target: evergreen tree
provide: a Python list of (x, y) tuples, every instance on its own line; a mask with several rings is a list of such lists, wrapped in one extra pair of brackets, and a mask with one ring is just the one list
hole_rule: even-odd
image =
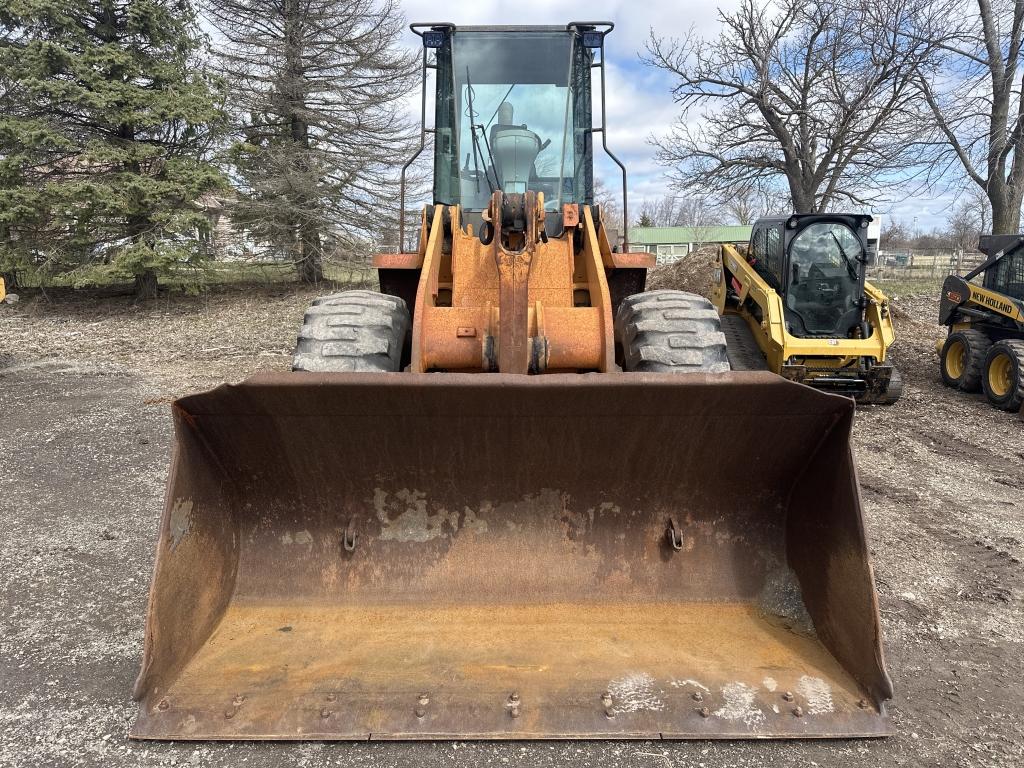
[(346, 249), (379, 235), (395, 217), (397, 202), (397, 169), (411, 152), (411, 130), (402, 116), (403, 100), (414, 84), (418, 58), (397, 46), (404, 22), (396, 2), (389, 0), (207, 0), (203, 12), (219, 32), (216, 65), (231, 94), (233, 128), (237, 139), (229, 155), (240, 197), (228, 210), (235, 225), (294, 260), (300, 279), (315, 283), (323, 278), (322, 255), (332, 243)]
[(82, 281), (102, 276), (135, 279), (139, 296), (155, 295), (158, 275), (184, 262), (195, 264), (203, 257), (199, 234), (207, 221), (196, 200), (223, 184), (221, 174), (203, 158), (221, 116), (217, 95), (198, 67), (202, 40), (189, 0), (4, 0), (0, 16), (0, 268), (31, 264), (51, 270), (78, 269)]

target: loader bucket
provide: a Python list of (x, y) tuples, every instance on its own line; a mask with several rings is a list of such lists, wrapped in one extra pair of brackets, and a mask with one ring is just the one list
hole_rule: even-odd
[(138, 739), (406, 739), (823, 737), (878, 736), (889, 732), (884, 703), (892, 695), (881, 652), (878, 612), (850, 446), (853, 402), (761, 372), (719, 375), (609, 374), (518, 376), (495, 374), (268, 374), (175, 402), (176, 439), (148, 612), (143, 666), (135, 688), (141, 711), (130, 733)]

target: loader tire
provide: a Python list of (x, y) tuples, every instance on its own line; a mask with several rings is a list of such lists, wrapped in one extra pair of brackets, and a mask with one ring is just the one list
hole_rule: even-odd
[(401, 298), (365, 290), (352, 290), (317, 298), (305, 313), (293, 360), (292, 371), (329, 372), (395, 372), (400, 370), (402, 354), (410, 324), (409, 310)]
[(966, 392), (978, 392), (981, 388), (985, 359), (992, 342), (986, 335), (976, 330), (969, 329), (949, 334), (940, 354), (940, 368), (942, 379), (947, 386)]
[(982, 381), (985, 395), (992, 404), (1004, 410), (1017, 412), (1024, 403), (1024, 341), (1014, 340), (1004, 340), (992, 345), (986, 356)]
[(634, 295), (623, 300), (619, 307), (615, 320), (615, 334), (617, 343), (621, 350), (623, 370), (630, 372), (713, 373), (730, 371), (726, 338), (722, 331), (718, 313), (708, 300), (696, 294), (672, 290), (657, 290)]

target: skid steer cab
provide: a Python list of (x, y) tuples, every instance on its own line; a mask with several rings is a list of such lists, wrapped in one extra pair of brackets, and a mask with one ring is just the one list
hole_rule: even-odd
[(886, 358), (895, 335), (887, 297), (864, 279), (868, 260), (867, 231), (870, 215), (808, 214), (758, 219), (745, 252), (729, 243), (721, 246), (713, 295), (727, 339), (732, 370), (769, 370), (788, 379), (856, 398), (857, 402), (892, 404), (902, 395), (902, 377)]
[(1021, 412), (1024, 404), (1024, 235), (985, 235), (980, 238), (979, 250), (987, 256), (983, 263), (964, 276), (950, 275), (944, 282), (940, 299), (939, 322), (948, 327), (948, 336), (938, 343), (941, 376), (946, 385), (967, 392), (983, 391), (990, 402), (1001, 409)]

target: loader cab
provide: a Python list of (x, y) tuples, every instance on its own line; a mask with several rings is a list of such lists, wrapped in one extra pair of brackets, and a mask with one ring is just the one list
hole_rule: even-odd
[(444, 25), (424, 34), (425, 47), (433, 50), (433, 64), (436, 68), (433, 199), (436, 204), (461, 205), (465, 223), (479, 218), (497, 189), (512, 195), (529, 191), (543, 192), (549, 232), (558, 231), (563, 203), (593, 203), (593, 170), (591, 100), (591, 73), (595, 49), (603, 45), (603, 34), (585, 26), (553, 27), (459, 27)]
[(861, 327), (867, 250), (867, 227), (871, 220), (871, 216), (810, 214), (760, 219), (754, 227), (747, 255), (756, 271), (782, 297), (788, 333), (799, 338), (846, 338), (855, 335)]

